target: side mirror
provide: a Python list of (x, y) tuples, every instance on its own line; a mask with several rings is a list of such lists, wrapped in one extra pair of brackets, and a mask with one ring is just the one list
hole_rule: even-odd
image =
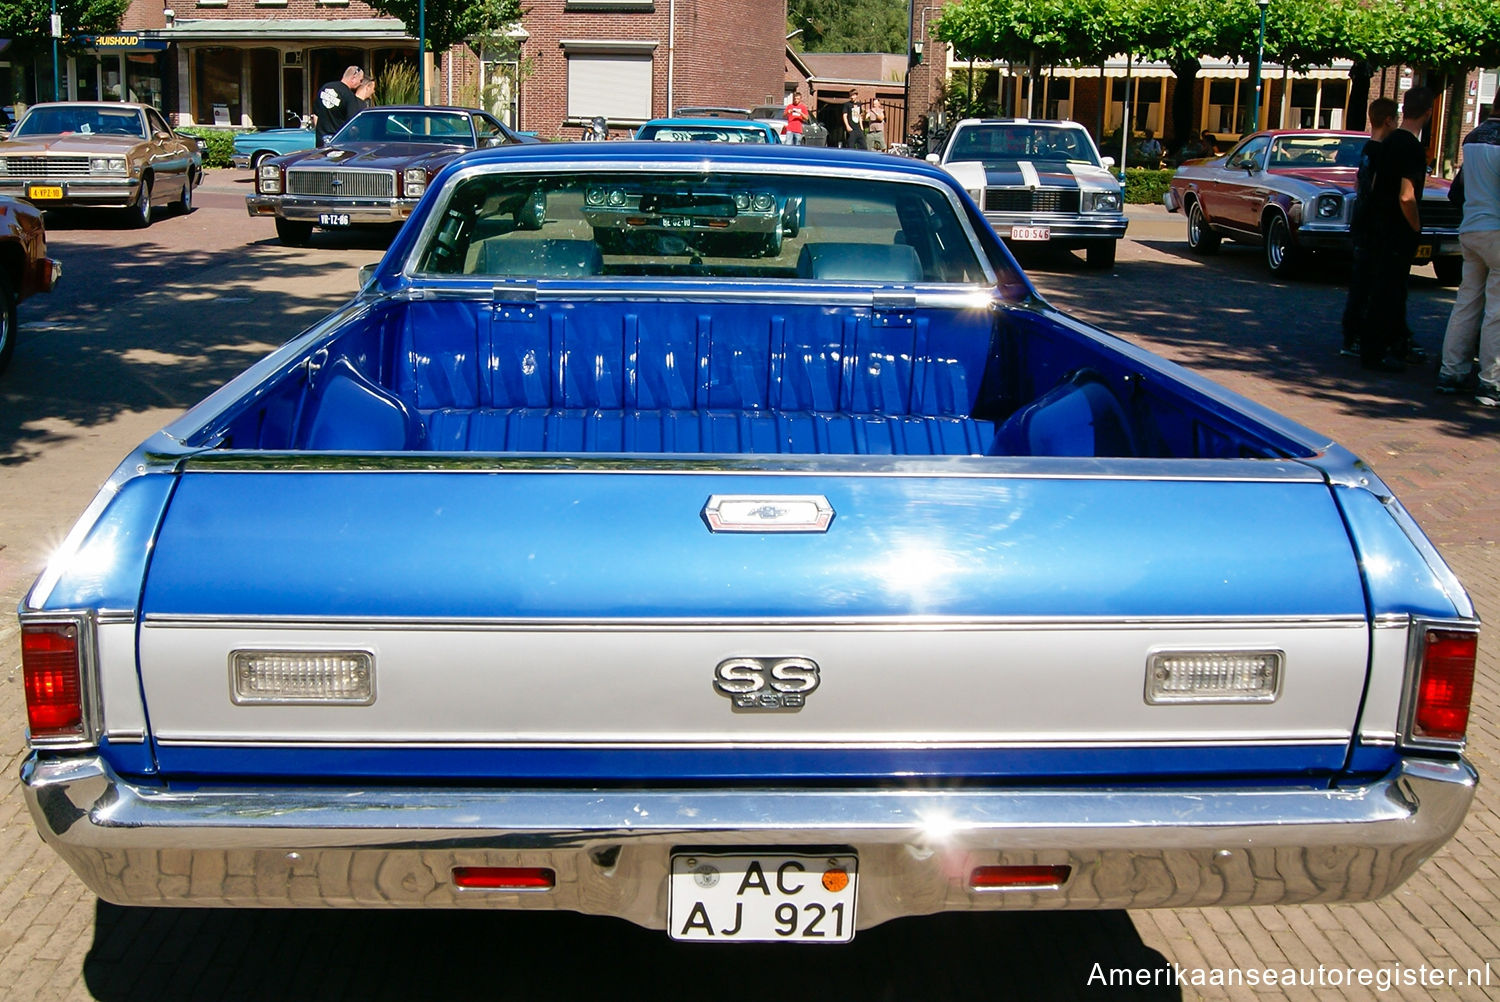
[(375, 275), (379, 262), (373, 262), (360, 267), (358, 274), (358, 287), (362, 290), (370, 285)]
[(1101, 161), (1102, 165), (1106, 170), (1114, 167), (1117, 161), (1111, 156), (1104, 156)]
[(940, 158), (938, 154), (934, 153), (929, 153), (925, 155), (924, 159), (927, 163), (936, 164), (940, 163)]
[(153, 133), (153, 138), (158, 141), (164, 141), (171, 138), (171, 133), (164, 131), (157, 131)]

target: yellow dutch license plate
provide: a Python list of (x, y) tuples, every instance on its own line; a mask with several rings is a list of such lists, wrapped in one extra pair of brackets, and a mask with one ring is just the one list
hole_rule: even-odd
[(1417, 260), (1425, 260), (1432, 258), (1433, 248), (1431, 244), (1423, 244), (1418, 246), (1415, 256)]
[(30, 185), (27, 189), (27, 197), (32, 200), (40, 200), (59, 199), (63, 198), (63, 188), (59, 185)]

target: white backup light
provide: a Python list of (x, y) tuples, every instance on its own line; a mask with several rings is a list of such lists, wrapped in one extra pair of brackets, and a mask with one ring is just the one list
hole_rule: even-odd
[(373, 656), (366, 651), (285, 651), (243, 650), (233, 652), (230, 659), (233, 700), (239, 704), (327, 704), (368, 705), (374, 701)]
[(1146, 679), (1146, 701), (1153, 704), (1190, 702), (1203, 703), (1271, 702), (1279, 695), (1284, 655), (1281, 651), (1227, 651), (1158, 651), (1148, 657)]

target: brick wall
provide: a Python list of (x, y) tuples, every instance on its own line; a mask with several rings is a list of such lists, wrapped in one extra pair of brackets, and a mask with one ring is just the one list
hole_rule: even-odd
[[(582, 123), (568, 118), (568, 55), (560, 43), (564, 40), (606, 40), (655, 44), (652, 54), (652, 115), (669, 115), (669, 61), (671, 63), (671, 106), (702, 105), (749, 107), (767, 99), (780, 100), (784, 63), (785, 1), (777, 0), (675, 0), (675, 39), (669, 31), (670, 0), (658, 0), (640, 9), (591, 9), (563, 0), (532, 0), (522, 23), (529, 36), (521, 49), (527, 70), (521, 86), (520, 126), (548, 137), (577, 137)], [(625, 134), (624, 126), (611, 129), (615, 135)]]
[(379, 12), (360, 0), (332, 3), (321, 0), (287, 0), (283, 3), (270, 3), (253, 0), (228, 0), (204, 4), (189, 0), (133, 0), (122, 21), (121, 31), (165, 28), (164, 8), (172, 8), (178, 23), (191, 20), (323, 20), (386, 18), (390, 16)]

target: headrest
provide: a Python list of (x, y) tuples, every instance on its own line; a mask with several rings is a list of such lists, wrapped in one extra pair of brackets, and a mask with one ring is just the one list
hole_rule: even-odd
[(479, 273), (497, 276), (545, 278), (570, 278), (596, 276), (602, 272), (602, 257), (596, 244), (588, 240), (536, 239), (514, 236), (506, 236), (489, 240), (483, 246), (479, 264)]
[(797, 275), (802, 278), (880, 282), (919, 282), (923, 276), (922, 265), (914, 249), (906, 244), (879, 245), (874, 243), (808, 243), (803, 247), (797, 265)]

